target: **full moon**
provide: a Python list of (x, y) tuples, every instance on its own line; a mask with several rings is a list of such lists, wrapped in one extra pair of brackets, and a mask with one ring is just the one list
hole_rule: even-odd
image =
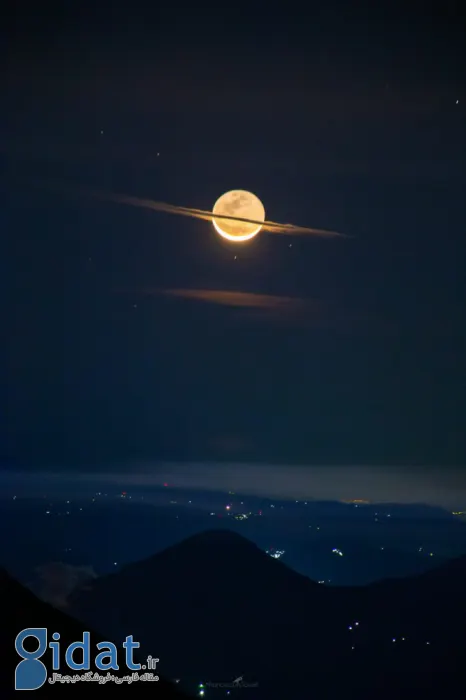
[[(240, 190), (232, 190), (224, 194), (216, 201), (212, 213), (215, 215), (238, 217), (244, 219), (251, 219), (257, 222), (265, 220), (265, 210), (263, 205), (259, 198), (251, 192)], [(256, 236), (260, 231), (263, 226), (256, 223), (251, 223), (244, 221), (231, 220), (222, 218), (218, 219), (214, 217), (212, 221), (216, 230), (221, 236), (230, 241), (237, 242), (241, 242), (249, 240)]]

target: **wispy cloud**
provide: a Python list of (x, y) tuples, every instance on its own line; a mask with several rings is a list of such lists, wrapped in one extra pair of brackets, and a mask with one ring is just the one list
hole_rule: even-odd
[(169, 303), (192, 304), (195, 313), (195, 305), (224, 308), (224, 318), (233, 322), (257, 323), (262, 326), (293, 329), (330, 331), (342, 334), (366, 333), (380, 335), (384, 337), (395, 337), (398, 333), (398, 327), (387, 318), (379, 315), (346, 307), (320, 299), (221, 289), (177, 288), (161, 288), (144, 287), (140, 288), (115, 288), (114, 293), (130, 297), (133, 303), (136, 298), (147, 301), (151, 298)]
[(208, 303), (236, 308), (244, 308), (278, 312), (285, 311), (298, 311), (313, 308), (318, 308), (317, 303), (296, 297), (278, 296), (247, 292), (222, 290), (196, 289), (169, 289), (165, 290), (161, 290), (160, 294), (166, 296)]
[(383, 323), (379, 320), (337, 308), (320, 300), (305, 298), (263, 294), (257, 293), (214, 289), (190, 289), (179, 288), (153, 291), (148, 294), (155, 294), (165, 297), (226, 307), (241, 315), (242, 319), (253, 321), (267, 321), (276, 324), (295, 327), (309, 328), (336, 329), (342, 331), (352, 331), (356, 328), (362, 328), (369, 325), (385, 331)]
[(391, 335), (394, 329), (382, 319), (366, 314), (357, 313), (317, 299), (218, 289), (176, 288), (143, 288), (114, 290), (118, 293), (133, 296), (162, 298), (208, 305), (222, 307), (231, 314), (231, 318), (240, 318), (247, 321), (264, 321), (289, 327), (332, 329), (344, 332), (352, 332), (356, 329), (371, 329)]
[[(133, 206), (164, 213), (210, 221), (214, 218), (212, 211), (170, 204), (150, 199), (143, 199), (138, 197), (81, 187), (64, 185), (58, 182), (41, 182), (42, 186), (73, 195), (80, 195), (100, 200)], [(299, 235), (309, 235), (327, 238), (348, 238), (343, 234), (333, 231), (325, 230), (288, 223), (280, 223), (267, 220), (263, 221), (235, 216), (215, 214), (215, 219), (222, 219), (260, 225), (262, 230), (272, 233)]]

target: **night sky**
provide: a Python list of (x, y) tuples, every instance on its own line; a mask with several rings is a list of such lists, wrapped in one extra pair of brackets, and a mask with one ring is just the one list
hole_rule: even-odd
[[(9, 16), (2, 30), (9, 60), (2, 69), (0, 135), (2, 252), (1, 256), (6, 362), (1, 443), (3, 467), (82, 468), (157, 460), (276, 463), (459, 466), (466, 464), (464, 315), (466, 96), (461, 12), (450, 2), (428, 15), (377, 6), (370, 17), (331, 2), (285, 16), (277, 10), (219, 6), (217, 18), (193, 8), (191, 16), (174, 5), (158, 12), (128, 4), (122, 9), (88, 11), (82, 3), (78, 14)], [(349, 238), (328, 240), (264, 233), (246, 244), (230, 244), (218, 237), (211, 224), (71, 194), (74, 187), (103, 190), (208, 210), (227, 189), (247, 189), (260, 196), (270, 220), (341, 231)]]

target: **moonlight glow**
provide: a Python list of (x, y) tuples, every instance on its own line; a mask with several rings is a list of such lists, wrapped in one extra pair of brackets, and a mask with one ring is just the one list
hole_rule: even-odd
[[(256, 222), (265, 220), (265, 210), (263, 205), (257, 196), (249, 192), (241, 190), (232, 190), (222, 195), (216, 202), (213, 209), (213, 215), (238, 217), (245, 219), (255, 220)], [(217, 219), (213, 217), (212, 222), (216, 230), (221, 236), (230, 241), (237, 242), (243, 242), (251, 239), (259, 233), (262, 227), (256, 223), (252, 223), (225, 218)]]

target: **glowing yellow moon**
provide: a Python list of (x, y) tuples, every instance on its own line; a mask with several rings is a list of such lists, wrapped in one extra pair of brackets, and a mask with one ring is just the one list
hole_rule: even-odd
[[(222, 195), (216, 202), (213, 209), (213, 214), (237, 217), (263, 222), (265, 219), (265, 210), (263, 205), (259, 198), (251, 192), (240, 190), (232, 190)], [(237, 242), (241, 242), (249, 240), (258, 234), (262, 227), (256, 223), (249, 223), (245, 221), (238, 221), (227, 219), (217, 219), (213, 218), (212, 221), (217, 232), (223, 237), (230, 241)]]

